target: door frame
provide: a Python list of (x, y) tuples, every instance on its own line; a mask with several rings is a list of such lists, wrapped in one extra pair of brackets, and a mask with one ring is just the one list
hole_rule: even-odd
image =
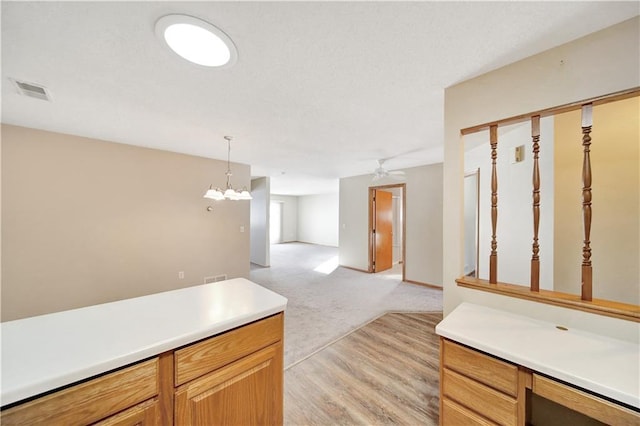
[[(475, 194), (476, 202), (474, 207), (475, 211), (475, 233), (474, 237), (475, 243), (475, 269), (473, 275), (467, 275), (475, 278), (479, 278), (479, 246), (480, 216), (480, 168), (471, 171), (465, 172), (464, 179), (472, 177), (476, 178), (475, 187)], [(463, 205), (463, 211), (467, 206)], [(463, 234), (463, 238), (467, 238)], [(466, 246), (465, 248), (465, 255), (466, 253)]]
[[(283, 216), (284, 218), (284, 202), (277, 200), (270, 200), (269, 203), (269, 245), (274, 244), (278, 244), (283, 243), (284, 239), (283, 237), (284, 229)], [(272, 226), (275, 221), (273, 220), (275, 219), (271, 213), (274, 205), (278, 205), (279, 213), (278, 218), (279, 237), (278, 241), (272, 241)]]
[(369, 203), (368, 246), (368, 272), (373, 274), (373, 261), (375, 246), (373, 237), (374, 221), (374, 192), (377, 190), (383, 190), (393, 188), (401, 188), (402, 224), (402, 239), (401, 243), (402, 251), (401, 261), (402, 267), (402, 281), (405, 281), (406, 265), (406, 183), (397, 183), (395, 184), (391, 184), (376, 186), (371, 186), (368, 188), (369, 194)]

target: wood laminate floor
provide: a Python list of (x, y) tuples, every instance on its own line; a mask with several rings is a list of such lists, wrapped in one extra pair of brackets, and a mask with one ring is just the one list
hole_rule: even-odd
[(437, 425), (439, 409), (439, 340), (434, 330), (436, 324), (442, 320), (442, 313), (388, 313), (343, 338), (285, 371), (285, 426), (321, 425)]

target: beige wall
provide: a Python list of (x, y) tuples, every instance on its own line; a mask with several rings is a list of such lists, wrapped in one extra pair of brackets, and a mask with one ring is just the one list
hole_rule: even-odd
[[(405, 169), (406, 197), (406, 279), (423, 283), (442, 286), (442, 163)], [(396, 183), (396, 181), (383, 181), (372, 185), (372, 175), (364, 175), (340, 179), (339, 202), (339, 253), (341, 265), (363, 270), (368, 269), (368, 188), (372, 186)]]
[(640, 86), (640, 53), (636, 47), (640, 34), (640, 18), (633, 19), (451, 87), (445, 90), (445, 136), (443, 246), (444, 311), (446, 315), (464, 301), (495, 307), (580, 328), (637, 341), (640, 334), (638, 324), (556, 307), (457, 287), (455, 280), (463, 272), (463, 146), (460, 129), (496, 120), (635, 87)]
[(406, 251), (405, 255), (406, 265), (406, 279), (419, 282), (438, 286), (442, 286), (442, 163), (405, 169), (407, 186), (406, 191)]
[[(593, 219), (591, 233), (594, 297), (640, 305), (640, 266), (638, 261), (640, 253), (639, 239), (640, 223), (640, 97), (594, 106), (591, 154), (593, 177)], [(554, 274), (554, 286), (557, 291), (580, 294), (583, 237), (582, 206), (582, 185), (581, 110), (555, 115), (555, 194), (556, 198), (554, 221), (559, 232), (555, 232), (556, 262)]]
[[(210, 184), (224, 186), (226, 163), (219, 161), (2, 124), (2, 321), (75, 308), (200, 284), (206, 276), (226, 274), (230, 277), (249, 277), (249, 202), (212, 202), (201, 197)], [(249, 166), (233, 164), (234, 185), (249, 186)], [(208, 204), (215, 206), (212, 213), (205, 211)], [(178, 271), (184, 271), (184, 279), (178, 279)], [(242, 225), (247, 232), (239, 232)]]

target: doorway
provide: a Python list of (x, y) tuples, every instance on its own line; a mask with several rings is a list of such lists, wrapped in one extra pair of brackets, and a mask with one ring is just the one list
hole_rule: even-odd
[(464, 275), (479, 278), (479, 266), (478, 262), (479, 256), (479, 192), (480, 168), (465, 174), (464, 179)]
[(373, 187), (369, 187), (369, 261), (368, 272), (375, 273), (390, 269), (394, 264), (401, 264), (402, 278), (404, 282), (406, 269), (405, 254), (406, 248), (405, 239), (406, 183), (393, 184)]
[(276, 244), (281, 243), (283, 239), (282, 234), (282, 222), (283, 218), (282, 211), (282, 202), (276, 201), (270, 201), (270, 217), (269, 221), (270, 239), (270, 244)]

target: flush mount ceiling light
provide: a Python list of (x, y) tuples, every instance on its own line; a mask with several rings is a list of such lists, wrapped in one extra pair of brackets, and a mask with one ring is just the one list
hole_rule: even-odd
[(232, 138), (231, 136), (224, 136), (224, 138), (227, 142), (228, 146), (228, 156), (226, 176), (226, 188), (224, 192), (219, 188), (214, 188), (212, 184), (203, 197), (218, 201), (221, 200), (251, 200), (252, 197), (246, 187), (239, 191), (234, 190), (231, 184), (231, 178), (232, 174), (230, 166), (230, 145)]
[(156, 23), (155, 28), (156, 35), (174, 52), (183, 58), (193, 63), (204, 66), (213, 67), (232, 66), (237, 59), (237, 51), (233, 42), (222, 30), (203, 20), (188, 15), (172, 14), (161, 17)]

